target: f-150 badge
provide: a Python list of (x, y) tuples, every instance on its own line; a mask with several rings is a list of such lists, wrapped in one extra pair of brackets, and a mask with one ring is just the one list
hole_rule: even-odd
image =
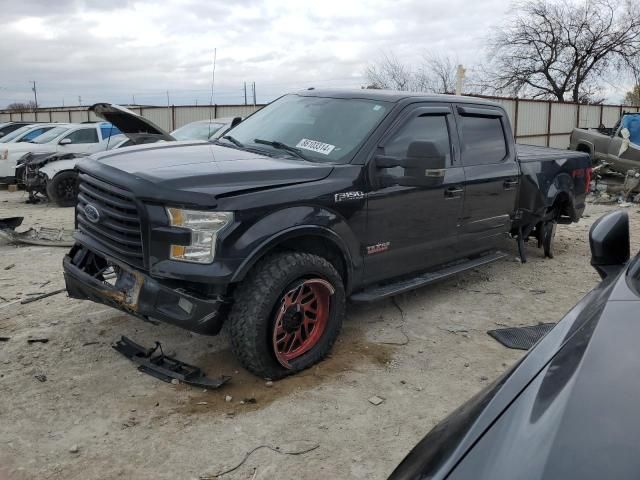
[(378, 254), (376, 253), (381, 253), (388, 250), (390, 246), (390, 242), (382, 242), (377, 244), (369, 246), (366, 247), (367, 255)]
[(346, 201), (359, 200), (364, 199), (365, 195), (362, 191), (353, 191), (349, 192), (335, 193), (334, 199), (335, 203), (338, 203)]

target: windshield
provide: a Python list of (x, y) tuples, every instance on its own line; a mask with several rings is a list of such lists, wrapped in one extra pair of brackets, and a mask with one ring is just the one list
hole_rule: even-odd
[(33, 126), (32, 125), (28, 125), (17, 129), (9, 133), (4, 136), (0, 137), (0, 143), (7, 143), (11, 141), (17, 137), (23, 134), (29, 130), (33, 128)]
[(386, 103), (359, 99), (341, 99), (292, 95), (287, 95), (265, 107), (227, 133), (246, 146), (289, 155), (286, 151), (272, 146), (267, 146), (255, 140), (275, 141), (296, 148), (309, 160), (338, 163), (348, 163), (371, 132), (385, 116), (388, 110)]
[(170, 134), (177, 140), (207, 140), (216, 132), (222, 128), (226, 124), (214, 122), (194, 122), (177, 129)]
[(48, 143), (54, 140), (59, 136), (70, 129), (72, 127), (55, 127), (32, 140), (31, 139), (31, 143), (40, 144)]

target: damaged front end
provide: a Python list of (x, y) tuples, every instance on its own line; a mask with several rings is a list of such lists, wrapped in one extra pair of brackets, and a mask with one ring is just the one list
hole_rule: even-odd
[(100, 303), (120, 310), (155, 324), (156, 320), (172, 324), (200, 334), (214, 335), (220, 332), (230, 301), (221, 295), (204, 295), (169, 281), (161, 281), (112, 258), (100, 255), (77, 243), (63, 260), (64, 276), (67, 290), (70, 297)]
[(86, 157), (88, 155), (75, 153), (27, 153), (17, 161), (15, 177), (18, 183), (24, 185), (25, 189), (29, 196), (27, 203), (37, 203), (43, 200), (47, 197), (46, 189), (49, 178), (47, 174), (40, 170), (47, 165), (58, 161), (69, 160)]

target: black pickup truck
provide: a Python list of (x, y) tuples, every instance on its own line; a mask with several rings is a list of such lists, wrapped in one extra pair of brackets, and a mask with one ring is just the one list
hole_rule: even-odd
[(555, 225), (579, 220), (591, 180), (588, 154), (535, 147), (516, 147), (506, 113), (499, 105), (475, 98), (367, 90), (307, 91), (282, 97), (252, 115), (214, 142), (193, 144), (171, 143), (142, 146), (99, 154), (99, 161), (85, 160), (79, 164), (79, 201), (76, 208), (77, 242), (63, 261), (68, 295), (109, 305), (146, 320), (168, 322), (202, 334), (217, 334), (226, 320), (234, 351), (246, 368), (259, 376), (275, 379), (311, 366), (328, 354), (341, 328), (346, 300), (371, 301), (404, 292), (503, 257), (502, 249), (509, 236), (518, 239), (524, 259), (524, 241), (533, 236), (550, 257)]

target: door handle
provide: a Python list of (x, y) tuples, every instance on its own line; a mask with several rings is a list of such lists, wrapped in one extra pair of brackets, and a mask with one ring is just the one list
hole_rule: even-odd
[(462, 187), (458, 186), (451, 186), (444, 191), (444, 194), (446, 198), (459, 198), (461, 197), (464, 190)]
[(503, 184), (505, 190), (511, 190), (517, 187), (519, 183), (519, 181), (517, 180), (505, 180)]

